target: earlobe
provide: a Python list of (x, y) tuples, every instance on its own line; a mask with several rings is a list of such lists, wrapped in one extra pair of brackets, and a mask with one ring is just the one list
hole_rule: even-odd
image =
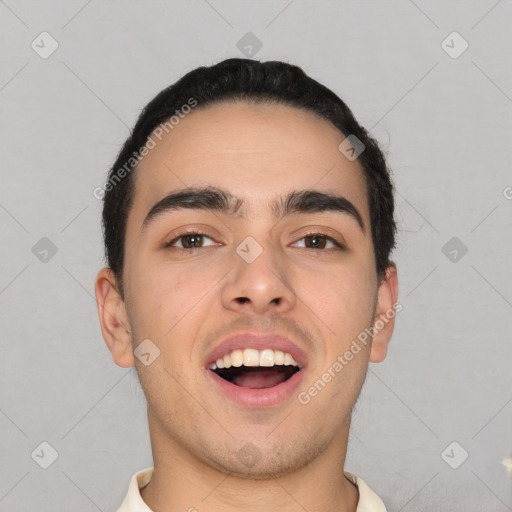
[(117, 289), (115, 276), (110, 268), (103, 268), (97, 275), (95, 283), (95, 290), (97, 306), (101, 329), (104, 340), (112, 355), (113, 360), (118, 366), (127, 368), (135, 365), (132, 344), (131, 333), (126, 310), (125, 304)]
[(384, 360), (387, 354), (388, 344), (393, 333), (395, 316), (397, 311), (396, 307), (398, 296), (398, 281), (396, 265), (392, 262), (386, 270), (385, 274), (379, 286), (373, 329), (373, 335), (372, 346), (370, 356), (370, 362), (380, 362)]

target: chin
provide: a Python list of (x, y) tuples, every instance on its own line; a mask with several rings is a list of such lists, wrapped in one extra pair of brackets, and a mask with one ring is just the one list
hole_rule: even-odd
[(207, 463), (216, 469), (226, 474), (240, 478), (255, 480), (267, 480), (280, 477), (293, 473), (306, 466), (322, 453), (328, 444), (321, 446), (314, 442), (303, 442), (301, 447), (296, 443), (279, 449), (275, 446), (270, 444), (265, 448), (259, 447), (248, 441), (238, 451), (226, 458), (226, 452), (222, 453), (211, 454)]

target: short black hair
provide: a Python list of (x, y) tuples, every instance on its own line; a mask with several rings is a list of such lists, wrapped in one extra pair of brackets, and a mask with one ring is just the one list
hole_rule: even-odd
[(359, 125), (348, 106), (334, 92), (305, 74), (300, 67), (279, 61), (262, 62), (250, 59), (230, 58), (211, 66), (203, 66), (190, 71), (176, 82), (163, 90), (145, 106), (128, 138), (124, 143), (109, 173), (106, 186), (103, 191), (103, 209), (102, 216), (106, 262), (116, 278), (119, 293), (124, 300), (123, 277), (125, 239), (128, 214), (133, 203), (135, 184), (135, 171), (141, 158), (141, 152), (153, 131), (163, 123), (169, 125), (180, 112), (188, 112), (191, 104), (196, 108), (233, 101), (245, 101), (251, 103), (269, 103), (286, 105), (310, 112), (332, 123), (345, 137), (354, 136), (364, 144), (364, 151), (357, 157), (364, 170), (370, 214), (371, 232), (376, 264), (377, 276), (381, 279), (390, 263), (390, 254), (395, 245), (396, 225), (394, 219), (394, 207), (393, 186), (386, 161), (377, 141), (370, 137), (366, 129)]

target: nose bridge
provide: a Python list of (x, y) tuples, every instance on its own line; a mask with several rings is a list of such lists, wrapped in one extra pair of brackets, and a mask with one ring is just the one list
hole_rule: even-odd
[(238, 308), (244, 304), (261, 313), (270, 308), (277, 308), (284, 310), (293, 306), (295, 302), (295, 296), (288, 278), (285, 259), (280, 249), (267, 233), (247, 236), (237, 245), (233, 254), (232, 270), (229, 282), (223, 292), (223, 299), (225, 307), (232, 308)]

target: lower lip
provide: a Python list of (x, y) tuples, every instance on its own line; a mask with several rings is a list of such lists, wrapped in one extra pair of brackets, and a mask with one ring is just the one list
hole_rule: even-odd
[(206, 370), (212, 380), (220, 389), (225, 396), (237, 405), (247, 408), (255, 408), (253, 409), (265, 408), (279, 405), (288, 400), (299, 385), (303, 378), (304, 370), (302, 369), (285, 381), (273, 387), (256, 389), (243, 387), (233, 384), (217, 375), (216, 373), (210, 370)]

